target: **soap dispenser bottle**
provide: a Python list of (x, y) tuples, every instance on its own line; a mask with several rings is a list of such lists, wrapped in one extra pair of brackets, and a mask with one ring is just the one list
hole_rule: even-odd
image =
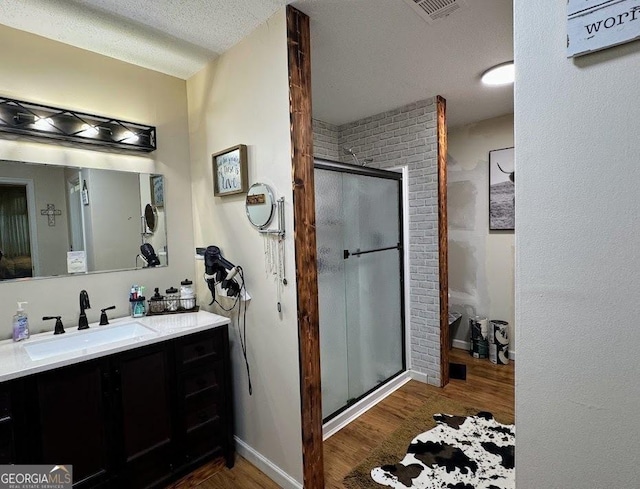
[(29, 334), (28, 318), (23, 308), (23, 304), (29, 304), (26, 302), (17, 302), (18, 306), (17, 311), (13, 318), (13, 341), (20, 341), (29, 338), (30, 332)]

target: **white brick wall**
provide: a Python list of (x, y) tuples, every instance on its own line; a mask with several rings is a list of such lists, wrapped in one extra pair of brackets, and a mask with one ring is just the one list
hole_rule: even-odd
[(314, 153), (314, 157), (319, 158), (340, 161), (339, 134), (339, 127), (319, 120), (313, 119)]
[(318, 121), (314, 121), (314, 146), (315, 156), (351, 163), (353, 159), (342, 151), (343, 146), (352, 148), (361, 162), (366, 158), (374, 159), (368, 166), (382, 169), (407, 165), (409, 176), (409, 244), (409, 257), (410, 277), (404, 277), (410, 284), (410, 311), (409, 326), (411, 345), (411, 368), (427, 376), (427, 382), (440, 386), (439, 270), (438, 253), (438, 193), (436, 104), (435, 97), (337, 127)]

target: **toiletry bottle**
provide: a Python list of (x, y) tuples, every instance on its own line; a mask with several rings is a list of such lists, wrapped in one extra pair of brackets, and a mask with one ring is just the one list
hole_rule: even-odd
[(23, 304), (27, 304), (27, 302), (18, 302), (18, 308), (16, 313), (13, 318), (13, 341), (20, 341), (29, 338), (29, 333), (28, 318), (23, 308)]

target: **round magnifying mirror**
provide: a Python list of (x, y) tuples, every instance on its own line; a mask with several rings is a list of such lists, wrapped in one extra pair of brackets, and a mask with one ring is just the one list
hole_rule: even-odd
[(251, 224), (257, 228), (262, 229), (269, 225), (273, 217), (275, 210), (275, 202), (273, 194), (268, 185), (260, 183), (255, 183), (250, 188), (247, 194), (246, 203), (246, 214)]
[(144, 214), (145, 223), (147, 227), (150, 232), (155, 232), (157, 226), (158, 220), (158, 216), (157, 209), (150, 204), (146, 204)]

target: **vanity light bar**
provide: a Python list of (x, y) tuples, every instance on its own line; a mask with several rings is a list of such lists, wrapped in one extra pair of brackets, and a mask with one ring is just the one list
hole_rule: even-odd
[(151, 152), (157, 149), (156, 142), (156, 130), (155, 126), (150, 126), (82, 113), (66, 109), (61, 109), (18, 100), (0, 97), (0, 132), (52, 139), (138, 151)]

